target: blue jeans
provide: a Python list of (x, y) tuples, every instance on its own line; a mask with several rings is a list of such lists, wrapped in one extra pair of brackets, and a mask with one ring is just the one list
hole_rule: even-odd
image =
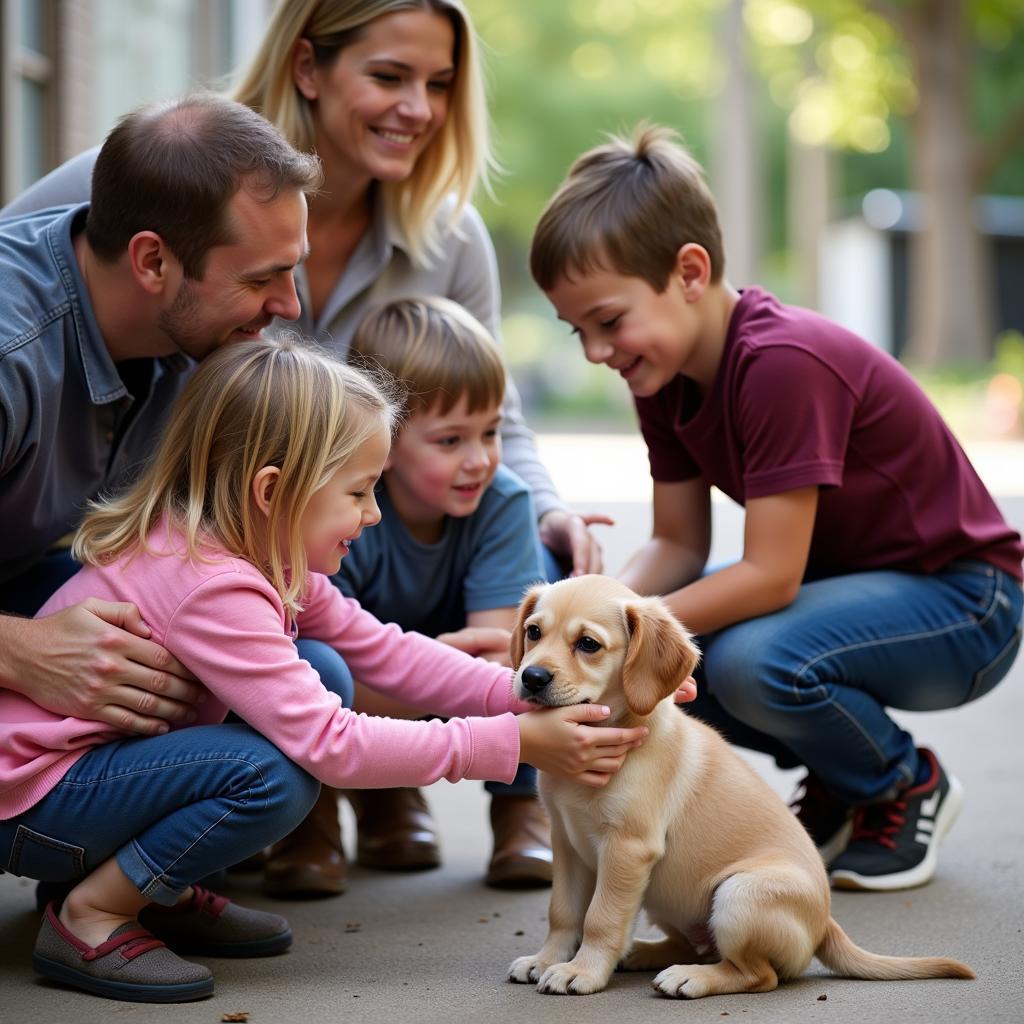
[(806, 765), (836, 797), (854, 805), (887, 800), (915, 779), (919, 762), (914, 741), (888, 714), (886, 708), (922, 711), (952, 708), (982, 697), (1006, 675), (1021, 645), (1022, 590), (1018, 580), (982, 561), (960, 561), (931, 576), (879, 570), (805, 583), (794, 602), (782, 611), (740, 623), (699, 639), (704, 658), (697, 673), (699, 696), (687, 709), (722, 732), (732, 743), (771, 754), (782, 768)]
[(131, 882), (151, 901), (170, 906), (190, 884), (240, 861), (291, 832), (310, 810), (320, 789), (318, 782), (283, 755), (271, 742), (242, 723), (183, 728), (158, 737), (110, 742), (88, 751), (38, 804), (12, 819), (0, 821), (0, 867), (12, 873), (52, 883), (81, 879), (113, 855)]

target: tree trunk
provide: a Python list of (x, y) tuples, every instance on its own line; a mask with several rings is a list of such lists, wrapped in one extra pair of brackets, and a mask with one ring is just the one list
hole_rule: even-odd
[(974, 137), (971, 128), (970, 101), (970, 46), (962, 0), (924, 0), (908, 9), (900, 20), (915, 67), (920, 101), (911, 121), (914, 134), (912, 179), (922, 198), (923, 224), (911, 237), (909, 295), (909, 337), (906, 353), (910, 361), (928, 366), (957, 362), (985, 362), (991, 357), (994, 297), (990, 243), (982, 237), (975, 220)]

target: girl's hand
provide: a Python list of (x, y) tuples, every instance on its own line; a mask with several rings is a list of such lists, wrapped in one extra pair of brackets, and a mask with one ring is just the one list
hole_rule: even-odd
[(649, 733), (647, 728), (590, 727), (608, 717), (609, 709), (599, 705), (582, 704), (565, 707), (541, 708), (517, 716), (521, 742), (520, 760), (531, 764), (540, 770), (596, 788), (602, 788), (622, 765), (628, 752), (641, 744)]

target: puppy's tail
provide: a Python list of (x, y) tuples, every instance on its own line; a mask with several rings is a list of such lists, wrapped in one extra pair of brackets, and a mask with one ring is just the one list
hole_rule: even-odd
[(974, 979), (976, 974), (965, 964), (947, 957), (897, 957), (874, 954), (856, 946), (834, 919), (830, 918), (824, 937), (814, 954), (824, 965), (840, 976), (859, 979), (880, 980), (905, 980), (947, 978)]

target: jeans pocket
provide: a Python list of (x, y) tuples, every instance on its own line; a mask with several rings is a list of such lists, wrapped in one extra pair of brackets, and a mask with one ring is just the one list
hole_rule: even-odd
[(968, 703), (985, 695), (1007, 674), (1021, 646), (1022, 638), (1022, 627), (1018, 626), (1010, 640), (989, 664), (976, 673), (973, 679), (972, 684), (964, 703)]
[(85, 855), (84, 848), (58, 840), (32, 830), (19, 824), (13, 841), (7, 870), (13, 874), (33, 878), (40, 881), (60, 882), (81, 878), (85, 873), (84, 863)]

